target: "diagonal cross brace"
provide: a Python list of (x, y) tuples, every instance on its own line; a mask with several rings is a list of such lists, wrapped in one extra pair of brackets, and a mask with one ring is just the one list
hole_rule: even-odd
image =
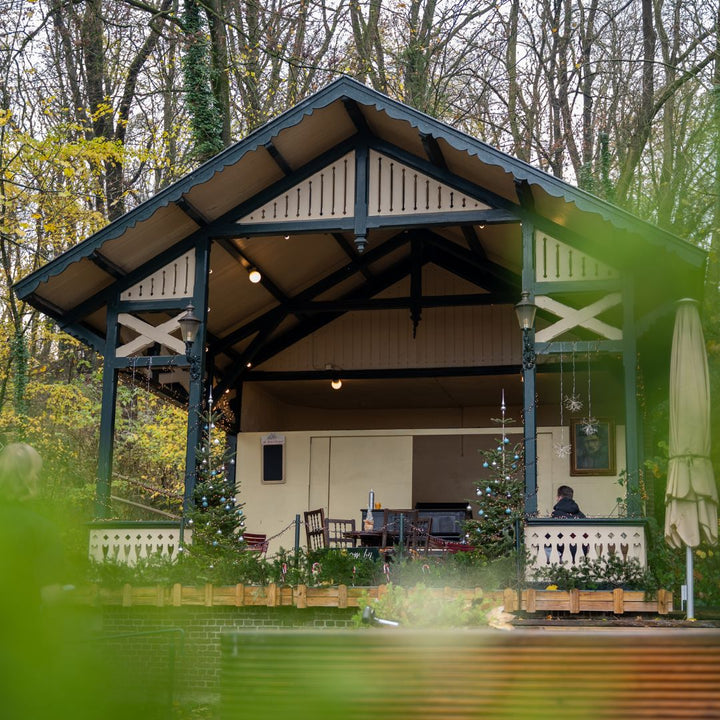
[(576, 309), (559, 302), (547, 296), (535, 296), (535, 302), (539, 309), (547, 310), (561, 319), (546, 328), (535, 332), (535, 343), (547, 342), (576, 327), (582, 327), (592, 331), (609, 340), (622, 340), (622, 330), (619, 329), (599, 320), (596, 316), (608, 309), (622, 303), (622, 293), (612, 293), (583, 308)]
[(118, 313), (118, 323), (139, 333), (139, 337), (117, 348), (116, 357), (127, 357), (133, 354), (141, 352), (155, 342), (165, 346), (181, 355), (185, 355), (185, 346), (183, 341), (169, 334), (179, 328), (178, 318), (184, 313), (184, 311), (177, 316), (157, 326), (151, 325), (128, 313)]

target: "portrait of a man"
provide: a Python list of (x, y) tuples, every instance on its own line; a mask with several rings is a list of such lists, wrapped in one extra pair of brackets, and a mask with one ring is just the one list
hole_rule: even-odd
[(615, 474), (614, 426), (610, 420), (598, 420), (595, 426), (596, 432), (586, 433), (587, 427), (584, 423), (577, 421), (572, 423), (571, 475), (610, 475)]

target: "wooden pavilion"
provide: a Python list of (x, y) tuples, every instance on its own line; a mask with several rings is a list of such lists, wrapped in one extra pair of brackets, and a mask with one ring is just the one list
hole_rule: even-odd
[[(480, 471), (477, 450), (494, 441), (502, 396), (526, 446), (526, 512), (547, 516), (559, 485), (571, 483), (587, 515), (613, 516), (619, 473), (636, 489), (644, 440), (638, 397), (666, 386), (675, 301), (701, 293), (706, 257), (704, 251), (587, 193), (348, 78), (340, 78), (16, 284), (15, 294), (54, 319), (61, 328), (104, 355), (104, 378), (97, 488), (99, 519), (109, 514), (116, 396), (119, 374), (132, 372), (158, 392), (188, 406), (186, 504), (193, 498), (199, 410), (213, 397), (237, 451), (237, 475), (251, 528), (274, 535), (304, 509), (323, 506), (331, 516), (358, 516), (372, 487), (384, 506), (467, 501)], [(606, 421), (612, 459), (606, 467), (582, 473), (575, 452), (566, 457), (574, 426), (593, 417)], [(190, 304), (200, 321), (195, 342), (186, 348), (178, 324)], [(538, 309), (534, 324), (521, 333), (514, 307), (523, 297)], [(565, 397), (579, 395), (583, 406), (567, 410)]]

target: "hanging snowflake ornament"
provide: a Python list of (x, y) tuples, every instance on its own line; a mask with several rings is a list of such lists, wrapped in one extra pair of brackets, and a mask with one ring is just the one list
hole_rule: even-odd
[(583, 403), (580, 397), (577, 393), (573, 393), (573, 394), (565, 396), (564, 401), (564, 405), (566, 409), (570, 412), (575, 413), (580, 411), (583, 407)]
[(598, 432), (598, 422), (596, 418), (592, 417), (587, 417), (582, 419), (581, 425), (581, 429), (583, 433), (587, 436), (596, 435)]
[(556, 456), (561, 459), (565, 459), (570, 456), (571, 450), (571, 444), (566, 444), (561, 441), (554, 443), (553, 447), (553, 451)]

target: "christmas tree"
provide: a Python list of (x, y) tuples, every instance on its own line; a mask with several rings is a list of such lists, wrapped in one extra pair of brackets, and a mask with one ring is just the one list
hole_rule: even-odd
[(218, 416), (211, 410), (201, 418), (202, 425), (201, 442), (197, 452), (197, 472), (194, 493), (194, 506), (187, 514), (187, 525), (192, 531), (191, 555), (212, 558), (229, 558), (245, 548), (246, 544), (243, 535), (245, 524), (243, 505), (236, 500), (236, 488), (234, 480), (234, 457), (220, 441), (220, 431), (216, 429), (215, 421)]
[(506, 426), (514, 421), (505, 417), (505, 406), (503, 397), (501, 418), (493, 418), (493, 422), (501, 426), (501, 436), (496, 439), (494, 448), (480, 451), (482, 459), (482, 477), (473, 483), (476, 491), (476, 497), (469, 502), (475, 506), (474, 519), (467, 522), (465, 526), (468, 541), (490, 559), (506, 556), (515, 549), (515, 541), (516, 521), (524, 516), (524, 468), (522, 443), (512, 443), (506, 433)]

